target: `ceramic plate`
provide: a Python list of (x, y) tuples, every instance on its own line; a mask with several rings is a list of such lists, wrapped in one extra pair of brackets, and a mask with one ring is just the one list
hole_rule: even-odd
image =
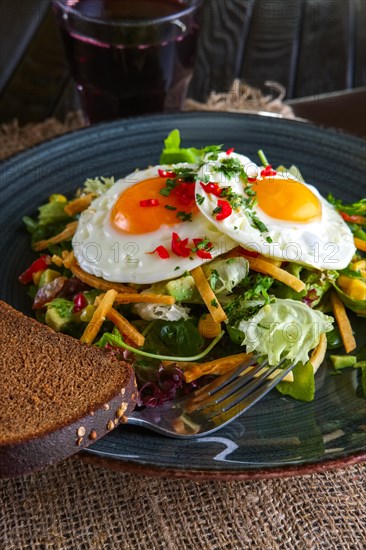
[[(135, 169), (157, 163), (164, 139), (172, 128), (180, 128), (184, 144), (198, 146), (219, 142), (255, 159), (257, 150), (262, 147), (273, 165), (297, 165), (308, 182), (316, 185), (323, 194), (330, 192), (343, 200), (354, 200), (363, 196), (366, 167), (365, 141), (339, 133), (314, 127), (300, 122), (251, 115), (195, 113), (178, 115), (156, 116), (95, 126), (56, 139), (24, 152), (4, 163), (1, 169), (1, 298), (26, 313), (30, 313), (30, 301), (23, 287), (18, 284), (17, 277), (29, 264), (32, 259), (28, 236), (22, 224), (22, 216), (35, 214), (37, 206), (53, 193), (72, 194), (87, 178), (102, 175), (120, 177)], [(244, 416), (216, 434), (193, 440), (175, 440), (128, 426), (121, 426), (85, 451), (82, 456), (86, 460), (130, 471), (191, 477), (247, 478), (302, 473), (347, 464), (366, 458), (366, 401), (359, 393), (358, 371), (350, 369), (338, 376), (333, 375), (326, 363), (316, 375), (316, 399), (311, 403), (304, 403), (280, 396), (275, 390)], [(357, 319), (355, 324), (360, 344), (365, 334), (365, 320)]]

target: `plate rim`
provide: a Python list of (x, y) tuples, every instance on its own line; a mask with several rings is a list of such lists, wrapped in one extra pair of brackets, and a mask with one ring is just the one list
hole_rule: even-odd
[[(168, 477), (197, 480), (221, 480), (225, 481), (270, 479), (300, 476), (347, 467), (359, 463), (366, 462), (366, 450), (357, 451), (335, 459), (324, 460), (293, 465), (289, 464), (277, 467), (256, 467), (251, 469), (229, 470), (176, 468), (172, 468), (145, 463), (119, 459), (103, 456), (103, 451), (98, 456), (86, 449), (73, 456), (85, 463), (90, 463), (114, 470), (140, 475), (144, 475), (156, 477)], [(256, 119), (267, 118), (284, 124), (305, 126), (311, 130), (329, 135), (342, 136), (360, 146), (366, 146), (366, 140), (359, 136), (354, 135), (333, 127), (327, 127), (304, 119), (296, 118), (292, 119), (265, 113), (213, 112), (192, 111), (181, 113), (159, 114), (127, 118), (69, 130), (62, 134), (48, 138), (25, 149), (11, 155), (3, 159), (0, 164), (2, 171), (26, 157), (30, 157), (62, 141), (66, 142), (71, 138), (77, 140), (78, 136), (82, 134), (87, 135), (106, 131), (109, 128), (126, 126), (157, 121), (170, 118), (176, 120), (183, 117), (202, 118), (227, 118)]]
[(136, 116), (119, 119), (113, 121), (101, 122), (91, 125), (68, 130), (61, 134), (47, 138), (26, 148), (12, 154), (0, 160), (0, 165), (3, 170), (7, 164), (16, 161), (21, 157), (35, 152), (54, 143), (70, 137), (76, 137), (81, 133), (89, 133), (113, 126), (142, 122), (150, 120), (154, 121), (164, 118), (185, 117), (189, 116), (198, 117), (214, 117), (246, 118), (261, 119), (262, 117), (276, 121), (281, 121), (281, 123), (305, 126), (311, 129), (347, 138), (366, 145), (366, 138), (350, 133), (340, 128), (329, 126), (299, 117), (288, 118), (278, 113), (265, 112), (265, 111), (252, 112), (229, 110), (231, 111), (196, 111), (176, 112), (165, 114), (157, 114)]
[(97, 456), (86, 449), (75, 455), (75, 458), (86, 464), (91, 464), (115, 471), (157, 478), (170, 478), (183, 479), (197, 481), (238, 481), (261, 480), (278, 479), (299, 477), (346, 468), (357, 464), (366, 463), (366, 450), (363, 452), (352, 453), (345, 457), (306, 464), (291, 465), (275, 468), (260, 468), (233, 470), (227, 471), (223, 470), (199, 469), (175, 469), (134, 462), (129, 460), (120, 460), (104, 456)]

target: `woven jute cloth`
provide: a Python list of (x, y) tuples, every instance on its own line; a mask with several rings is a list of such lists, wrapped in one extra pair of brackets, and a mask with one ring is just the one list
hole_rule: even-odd
[[(130, 550), (191, 549), (196, 550), (290, 549), (366, 549), (366, 463), (332, 471), (292, 478), (251, 481), (197, 481), (152, 477), (108, 470), (92, 464), (86, 464), (74, 458), (41, 472), (13, 480), (0, 480), (0, 550), (64, 550), (105, 550), (114, 549)], [(53, 119), (21, 128), (16, 122), (0, 127), (0, 148), (2, 158), (56, 135), (83, 125), (80, 114), (71, 114), (63, 124)]]

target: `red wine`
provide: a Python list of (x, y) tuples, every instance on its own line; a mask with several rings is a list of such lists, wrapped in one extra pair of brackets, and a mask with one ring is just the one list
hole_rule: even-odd
[[(69, 63), (80, 94), (82, 105), (91, 123), (145, 113), (179, 110), (192, 73), (199, 27), (197, 11), (190, 9), (187, 3), (176, 0), (80, 0), (73, 5), (71, 13), (64, 17), (65, 9), (61, 10), (58, 2), (54, 3), (60, 26)], [(165, 18), (164, 22), (157, 18)]]

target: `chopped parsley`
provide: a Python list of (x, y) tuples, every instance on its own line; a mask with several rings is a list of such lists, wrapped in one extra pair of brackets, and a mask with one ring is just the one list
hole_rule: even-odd
[(219, 273), (215, 269), (211, 271), (209, 282), (212, 289), (215, 290), (217, 282), (219, 281), (220, 277), (219, 278)]
[(199, 194), (196, 194), (196, 201), (198, 205), (202, 205), (205, 199), (206, 198)]
[(222, 159), (220, 164), (217, 170), (223, 173), (228, 179), (232, 179), (233, 177), (238, 176), (246, 182), (247, 180), (247, 175), (239, 159), (231, 157)]
[(192, 221), (192, 213), (188, 213), (184, 211), (178, 211), (176, 215), (177, 218), (184, 222), (187, 221)]
[(213, 208), (212, 214), (215, 215), (222, 212), (222, 208), (221, 206), (217, 206), (214, 210)]

